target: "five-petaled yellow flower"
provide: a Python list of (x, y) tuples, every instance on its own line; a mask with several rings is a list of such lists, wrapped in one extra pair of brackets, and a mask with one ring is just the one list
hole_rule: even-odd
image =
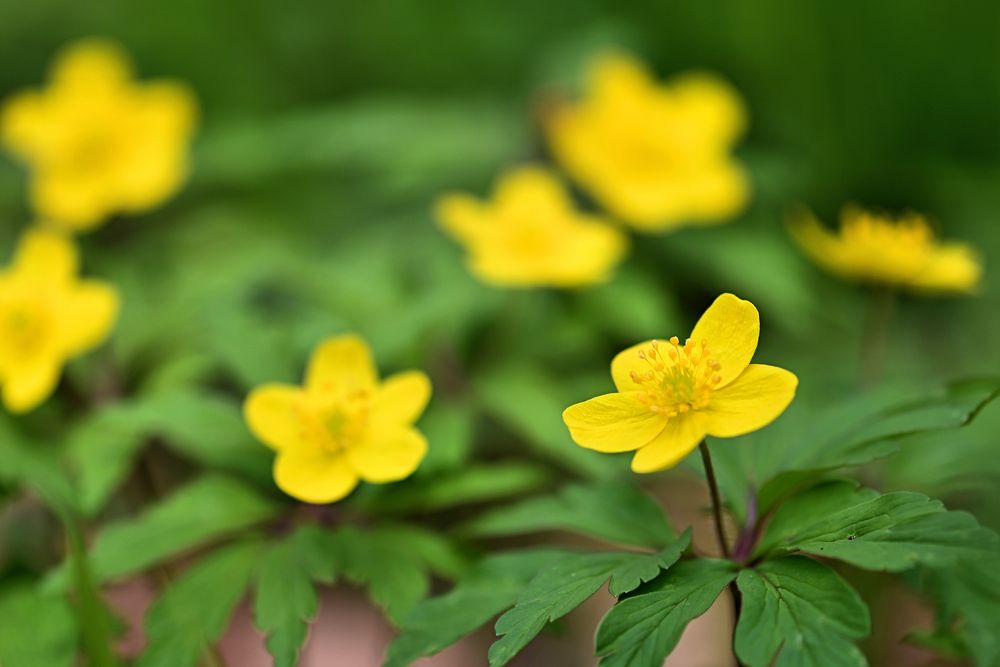
[(424, 373), (417, 371), (399, 373), (380, 382), (368, 345), (354, 334), (328, 338), (315, 351), (309, 363), (304, 387), (281, 384), (268, 384), (255, 389), (245, 401), (244, 414), (251, 431), (264, 443), (277, 451), (273, 474), (277, 485), (289, 495), (310, 503), (330, 503), (347, 496), (361, 480), (376, 483), (397, 482), (413, 473), (426, 454), (427, 444), (423, 436), (413, 425), (423, 412), (431, 393), (430, 381)]
[(668, 341), (646, 341), (617, 354), (610, 367), (617, 391), (568, 407), (562, 415), (574, 440), (583, 447), (609, 453), (637, 450), (632, 460), (632, 470), (641, 473), (654, 472), (676, 465), (708, 435), (723, 438), (739, 436), (762, 428), (777, 418), (793, 400), (798, 378), (785, 369), (750, 363), (759, 339), (759, 315), (753, 304), (729, 294), (720, 295), (697, 323), (689, 339), (683, 345), (675, 336)]
[(590, 69), (586, 95), (579, 103), (558, 105), (546, 122), (547, 134), (556, 157), (569, 173), (595, 196), (608, 211), (641, 230), (666, 230), (688, 223), (708, 223), (724, 221), (744, 208), (749, 196), (748, 179), (742, 167), (731, 157), (731, 149), (746, 127), (746, 113), (739, 97), (727, 84), (708, 74), (694, 73), (678, 76), (666, 85), (659, 85), (641, 63), (626, 55), (615, 53), (597, 58)]
[(806, 210), (793, 217), (790, 227), (793, 236), (805, 252), (818, 264), (829, 271), (846, 279), (883, 284), (919, 292), (971, 292), (977, 287), (982, 274), (982, 263), (973, 248), (963, 242), (939, 242), (924, 217), (913, 212), (895, 218), (866, 211), (856, 206), (846, 206), (842, 212), (839, 234), (828, 230)]
[(77, 251), (71, 240), (55, 232), (35, 229), (27, 231), (20, 241), (11, 265), (0, 271), (0, 382), (4, 403), (8, 410), (20, 413), (34, 408), (48, 397), (57, 385), (63, 366), (67, 360), (99, 344), (107, 338), (116, 319), (119, 307), (118, 293), (112, 286), (100, 281), (79, 279), (77, 275), (79, 261)]
[(550, 172), (540, 167), (524, 166), (513, 170), (502, 176), (496, 186), (492, 202), (484, 203), (462, 193), (443, 196), (437, 203), (436, 214), (441, 223), (468, 250), (470, 270), (484, 281), (498, 286), (519, 287), (549, 286), (570, 287), (592, 284), (605, 281), (626, 250), (627, 242), (623, 234), (600, 218), (578, 212), (563, 184)]
[(98, 40), (86, 40), (71, 46), (57, 58), (51, 72), (51, 82), (46, 89), (20, 92), (5, 104), (0, 117), (0, 135), (9, 149), (20, 156), (31, 170), (30, 198), (39, 217), (75, 232), (94, 228), (116, 213), (142, 212), (163, 202), (178, 190), (188, 172), (188, 148), (196, 117), (196, 102), (188, 88), (177, 82), (161, 81), (139, 84), (132, 81), (129, 60), (116, 45)]

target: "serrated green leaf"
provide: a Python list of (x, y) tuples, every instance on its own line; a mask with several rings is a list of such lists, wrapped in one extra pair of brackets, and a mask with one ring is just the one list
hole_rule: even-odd
[(577, 607), (594, 594), (608, 581), (609, 592), (615, 597), (631, 591), (643, 583), (656, 578), (661, 571), (674, 565), (690, 542), (690, 530), (657, 554), (643, 554), (615, 552), (578, 554), (559, 560), (537, 574), (518, 598), (515, 607), (500, 617), (495, 627), (499, 639), (489, 648), (489, 667), (499, 667), (506, 664), (519, 652), (550, 622), (557, 620)]
[(997, 555), (1000, 544), (996, 534), (980, 526), (973, 516), (965, 512), (946, 510), (943, 504), (918, 493), (894, 492), (881, 495), (871, 489), (859, 489), (851, 482), (834, 482), (819, 486), (787, 502), (778, 509), (756, 551), (758, 555), (788, 554), (798, 551), (841, 560), (861, 568), (873, 570), (902, 571), (919, 564), (940, 567), (953, 564), (960, 558), (982, 558)]
[(684, 629), (690, 621), (704, 613), (714, 602), (722, 591), (736, 577), (735, 566), (729, 561), (699, 559), (680, 562), (659, 577), (639, 588), (634, 594), (615, 605), (603, 619), (597, 633), (596, 646), (597, 655), (603, 656), (601, 665), (607, 667), (660, 667), (678, 642)]
[(657, 548), (669, 543), (676, 537), (660, 506), (646, 494), (628, 482), (620, 481), (606, 481), (587, 485), (570, 485), (555, 495), (538, 497), (492, 511), (466, 524), (463, 528), (478, 536), (495, 536), (514, 535), (549, 530), (566, 530), (618, 543)]
[(314, 582), (319, 581), (332, 583), (335, 572), (335, 562), (329, 549), (331, 535), (314, 526), (304, 526), (287, 538), (273, 545), (263, 558), (254, 601), (254, 615), (257, 626), (267, 635), (266, 646), (275, 662), (275, 667), (294, 667), (307, 634), (308, 624), (317, 614), (318, 600)]
[(65, 596), (42, 593), (34, 582), (16, 581), (5, 584), (0, 591), (0, 628), (5, 628), (0, 634), (0, 665), (7, 667), (69, 667), (76, 664), (78, 637), (76, 620)]
[(137, 667), (195, 667), (204, 653), (224, 632), (234, 610), (249, 586), (262, 550), (261, 542), (252, 541), (234, 544), (219, 549), (205, 557), (175, 580), (153, 604), (147, 613), (145, 626), (148, 645), (137, 662)]
[[(276, 516), (281, 508), (280, 504), (264, 498), (244, 484), (231, 479), (214, 476), (206, 476), (191, 483), (147, 509), (139, 516), (108, 525), (97, 537), (90, 551), (90, 560), (96, 582), (104, 582), (137, 572), (196, 547), (234, 534)], [(55, 587), (65, 586), (67, 573), (64, 565), (53, 573), (48, 585)]]
[(565, 552), (549, 550), (533, 550), (492, 555), (480, 562), (446, 594), (417, 603), (400, 624), (400, 633), (388, 648), (384, 667), (406, 667), (418, 659), (438, 652), (484, 625), (497, 615), (514, 605), (518, 595), (533, 576), (558, 559), (565, 557)]
[(750, 667), (865, 667), (869, 663), (851, 640), (866, 636), (870, 631), (869, 610), (857, 593), (830, 568), (809, 558), (793, 556), (763, 563), (757, 569), (741, 571), (737, 580), (743, 599), (734, 645), (738, 657)]

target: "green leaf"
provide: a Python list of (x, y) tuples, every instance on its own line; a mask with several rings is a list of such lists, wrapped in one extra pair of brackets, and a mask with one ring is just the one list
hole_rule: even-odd
[(495, 462), (488, 465), (468, 465), (456, 470), (418, 477), (400, 484), (379, 488), (367, 498), (358, 498), (357, 503), (377, 511), (405, 513), (439, 510), (462, 505), (509, 497), (536, 490), (548, 480), (549, 476), (545, 469), (537, 465), (525, 462), (507, 463)]
[(617, 552), (577, 554), (558, 561), (536, 575), (518, 598), (515, 607), (499, 618), (495, 628), (499, 639), (489, 648), (489, 667), (499, 667), (506, 664), (519, 652), (550, 622), (557, 620), (577, 607), (594, 594), (609, 580), (609, 591), (614, 597), (632, 591), (642, 583), (653, 579), (676, 562), (690, 543), (690, 531), (687, 532), (658, 554), (644, 554)]
[(254, 613), (257, 626), (267, 635), (266, 645), (275, 662), (275, 667), (294, 667), (307, 634), (308, 622), (315, 617), (318, 609), (317, 595), (314, 585), (315, 580), (331, 584), (335, 574), (335, 563), (329, 552), (329, 541), (332, 535), (314, 526), (304, 526), (284, 540), (272, 546), (262, 561), (254, 605)]
[(963, 561), (960, 565), (952, 568), (929, 570), (923, 573), (921, 584), (923, 591), (937, 603), (939, 633), (949, 632), (945, 637), (951, 637), (950, 630), (957, 627), (964, 645), (978, 667), (993, 667), (1000, 662), (1000, 558), (995, 557)]
[(480, 377), (474, 386), (484, 409), (531, 445), (542, 455), (585, 477), (592, 478), (608, 478), (618, 474), (622, 469), (616, 462), (598, 453), (581, 448), (573, 442), (560, 416), (564, 409), (573, 402), (551, 378), (534, 368), (506, 365)]
[(42, 593), (36, 584), (26, 581), (15, 581), (5, 584), (0, 591), (0, 628), (5, 628), (0, 634), (0, 665), (7, 667), (71, 667), (76, 664), (78, 637), (77, 624), (65, 596)]
[(224, 632), (234, 610), (249, 586), (262, 550), (261, 543), (252, 541), (234, 544), (219, 549), (205, 557), (175, 580), (153, 604), (148, 611), (145, 624), (148, 645), (137, 663), (137, 667), (192, 667), (198, 663), (202, 655)]
[[(139, 516), (108, 525), (97, 537), (90, 551), (90, 560), (95, 579), (98, 583), (119, 578), (140, 571), (191, 549), (232, 535), (276, 516), (280, 510), (280, 505), (264, 498), (242, 483), (222, 477), (206, 476), (191, 483), (146, 510)], [(66, 570), (64, 565), (54, 572), (49, 584), (55, 587), (66, 585)]]
[(437, 653), (487, 623), (496, 616), (514, 605), (518, 596), (532, 577), (558, 559), (565, 557), (565, 552), (547, 550), (530, 550), (493, 555), (482, 560), (446, 594), (417, 603), (401, 622), (399, 634), (388, 648), (384, 667), (406, 667), (422, 657)]
[(69, 515), (75, 513), (77, 505), (75, 492), (69, 478), (64, 472), (52, 450), (27, 441), (10, 418), (4, 412), (0, 413), (0, 480), (15, 484), (23, 484), (33, 489), (45, 502), (65, 519)]
[(465, 529), (475, 536), (498, 536), (515, 535), (548, 530), (567, 530), (617, 543), (651, 547), (663, 547), (676, 537), (660, 506), (646, 494), (628, 482), (620, 481), (606, 481), (587, 485), (571, 485), (554, 495), (533, 498), (489, 512), (466, 524)]
[(787, 502), (778, 509), (756, 551), (758, 555), (786, 554), (798, 551), (841, 560), (862, 568), (871, 570), (902, 571), (919, 564), (937, 567), (952, 565), (959, 558), (981, 558), (997, 555), (1000, 544), (996, 534), (980, 526), (972, 515), (959, 511), (947, 511), (942, 503), (915, 492), (894, 492), (881, 495), (871, 489), (859, 489), (851, 482), (835, 482), (821, 485)]
[(435, 400), (428, 408), (420, 423), (421, 430), (432, 444), (416, 475), (432, 475), (439, 472), (456, 470), (468, 460), (472, 448), (476, 414), (470, 401), (439, 401)]
[(680, 562), (664, 574), (638, 589), (634, 594), (615, 605), (603, 619), (597, 633), (596, 644), (597, 655), (603, 656), (601, 664), (606, 667), (660, 667), (678, 642), (684, 629), (690, 621), (704, 613), (714, 602), (722, 591), (735, 577), (734, 565), (728, 561), (699, 559)]
[(868, 609), (857, 593), (830, 568), (809, 558), (793, 556), (763, 563), (756, 570), (743, 570), (736, 581), (744, 599), (735, 635), (735, 649), (739, 658), (750, 667), (865, 667), (868, 661), (851, 640), (866, 636), (870, 631), (870, 621)]

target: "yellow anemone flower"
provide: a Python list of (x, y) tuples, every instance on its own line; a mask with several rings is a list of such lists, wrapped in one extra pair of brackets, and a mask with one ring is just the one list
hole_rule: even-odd
[(542, 167), (524, 166), (504, 174), (497, 183), (492, 202), (485, 203), (463, 194), (444, 195), (437, 203), (436, 214), (443, 227), (468, 249), (470, 271), (486, 282), (497, 286), (519, 287), (547, 286), (571, 287), (604, 282), (624, 254), (627, 244), (625, 236), (602, 219), (576, 211), (566, 189), (556, 177)]
[(276, 483), (284, 492), (303, 501), (317, 504), (334, 502), (348, 495), (361, 480), (374, 483), (385, 483), (400, 480), (413, 473), (426, 454), (427, 444), (423, 436), (413, 425), (423, 412), (431, 393), (430, 381), (424, 373), (417, 371), (399, 373), (380, 382), (368, 345), (356, 335), (343, 335), (325, 340), (316, 349), (308, 365), (304, 387), (269, 383), (253, 390), (244, 403), (245, 420), (256, 437), (277, 452), (273, 473)]
[(613, 214), (637, 228), (648, 231), (672, 229), (686, 223), (710, 223), (724, 221), (744, 208), (749, 196), (748, 179), (742, 167), (729, 155), (734, 143), (743, 134), (747, 116), (737, 92), (720, 80), (708, 74), (690, 73), (676, 77), (669, 84), (659, 85), (641, 62), (617, 52), (596, 58), (589, 72), (586, 96), (575, 104), (558, 105), (545, 124), (552, 151), (568, 172)]
[(977, 287), (982, 274), (982, 263), (972, 247), (962, 242), (939, 242), (924, 217), (915, 213), (908, 213), (895, 218), (866, 211), (856, 206), (847, 206), (842, 210), (839, 234), (829, 231), (807, 211), (800, 212), (791, 221), (790, 229), (794, 238), (807, 255), (825, 269), (845, 279), (885, 284), (918, 292), (971, 292)]
[(30, 410), (45, 400), (57, 385), (63, 366), (67, 360), (103, 342), (111, 331), (119, 310), (119, 296), (113, 286), (100, 281), (79, 279), (77, 275), (79, 262), (77, 250), (71, 240), (55, 232), (35, 229), (27, 231), (20, 240), (11, 265), (0, 271), (0, 382), (4, 403), (8, 410), (18, 413)]
[(777, 418), (793, 400), (798, 381), (795, 375), (778, 367), (750, 363), (759, 339), (759, 315), (752, 303), (724, 293), (709, 307), (683, 345), (676, 336), (666, 341), (651, 340), (634, 346), (618, 354), (611, 363), (611, 373), (618, 392), (600, 396), (567, 408), (562, 417), (577, 445), (607, 453), (635, 451), (631, 470), (643, 474), (675, 466), (708, 435), (721, 438), (736, 437), (762, 428)]
[(188, 173), (188, 144), (195, 124), (196, 104), (190, 89), (178, 82), (162, 81), (140, 84), (133, 82), (127, 56), (114, 44), (97, 40), (87, 40), (72, 45), (56, 58), (47, 89), (19, 92), (4, 105), (0, 119), (0, 137), (9, 149), (23, 159), (31, 171), (31, 201), (39, 216), (68, 230), (81, 231), (96, 227), (116, 212), (141, 213), (163, 202), (177, 191)]

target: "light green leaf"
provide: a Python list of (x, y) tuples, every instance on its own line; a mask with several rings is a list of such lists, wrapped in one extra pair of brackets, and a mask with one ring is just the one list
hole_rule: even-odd
[(4, 629), (0, 634), (0, 665), (7, 667), (71, 667), (76, 664), (78, 637), (76, 621), (67, 600), (63, 595), (43, 594), (35, 583), (25, 581), (13, 581), (5, 584), (0, 591), (0, 628)]
[(422, 657), (437, 653), (487, 623), (493, 618), (515, 604), (518, 595), (533, 576), (558, 559), (565, 557), (565, 552), (546, 550), (530, 550), (492, 555), (480, 562), (446, 594), (417, 603), (401, 622), (399, 634), (388, 648), (384, 667), (406, 667)]
[(420, 422), (420, 428), (431, 444), (430, 448), (417, 473), (418, 476), (431, 475), (444, 471), (456, 470), (468, 460), (473, 443), (475, 420), (475, 412), (470, 401), (456, 401), (436, 400), (431, 403)]
[(870, 621), (868, 609), (857, 593), (830, 568), (809, 558), (793, 556), (763, 563), (756, 570), (743, 570), (736, 581), (743, 597), (743, 604), (735, 636), (735, 650), (740, 659), (750, 667), (864, 667), (868, 664), (864, 656), (851, 640), (866, 636), (870, 631)]
[[(282, 505), (264, 498), (242, 483), (222, 477), (206, 476), (187, 485), (135, 517), (110, 524), (98, 535), (90, 551), (90, 560), (96, 582), (112, 580), (137, 572), (191, 549), (232, 535), (276, 516)], [(66, 585), (66, 570), (64, 565), (52, 574), (49, 584), (55, 587)]]
[(195, 667), (204, 653), (223, 633), (235, 608), (248, 589), (263, 547), (259, 542), (243, 542), (224, 547), (205, 557), (175, 580), (153, 604), (148, 611), (145, 624), (148, 645), (137, 663), (137, 667)]
[(465, 529), (476, 536), (493, 536), (514, 535), (549, 530), (567, 530), (617, 543), (653, 547), (661, 547), (671, 542), (675, 534), (659, 505), (646, 494), (628, 482), (606, 481), (587, 485), (570, 485), (555, 495), (533, 498), (489, 512), (466, 524)]
[(69, 478), (63, 471), (57, 458), (51, 448), (41, 446), (37, 443), (28, 442), (5, 412), (0, 412), (0, 480), (14, 484), (23, 484), (34, 490), (51, 507), (65, 518), (76, 511), (77, 504), (75, 493)]
[(332, 583), (335, 573), (335, 562), (329, 550), (331, 535), (314, 526), (304, 526), (287, 538), (272, 546), (262, 561), (254, 603), (254, 613), (257, 626), (267, 635), (266, 645), (275, 662), (275, 667), (294, 667), (306, 637), (308, 622), (314, 618), (318, 609), (315, 581)]
[(937, 567), (952, 565), (959, 558), (983, 558), (1000, 554), (1000, 542), (995, 533), (980, 526), (973, 516), (965, 512), (946, 510), (942, 503), (917, 493), (895, 492), (880, 495), (871, 489), (859, 489), (851, 482), (834, 482), (819, 486), (787, 502), (778, 509), (756, 551), (758, 555), (788, 554), (798, 551), (841, 560), (862, 568), (871, 570), (902, 571), (919, 564)]
[(499, 638), (489, 649), (490, 667), (499, 667), (506, 664), (532, 640), (549, 622), (557, 620), (577, 607), (594, 594), (609, 580), (609, 592), (616, 596), (632, 591), (642, 583), (653, 579), (676, 562), (690, 543), (690, 530), (664, 550), (655, 554), (642, 554), (622, 552), (590, 553), (573, 555), (558, 561), (536, 575), (518, 597), (515, 607), (499, 618), (495, 628)]
[(680, 562), (664, 574), (638, 589), (634, 594), (616, 604), (603, 619), (597, 633), (596, 646), (597, 655), (604, 656), (600, 664), (606, 667), (660, 667), (678, 642), (683, 631), (689, 622), (703, 613), (712, 605), (722, 591), (735, 577), (734, 565), (728, 561), (699, 559)]

